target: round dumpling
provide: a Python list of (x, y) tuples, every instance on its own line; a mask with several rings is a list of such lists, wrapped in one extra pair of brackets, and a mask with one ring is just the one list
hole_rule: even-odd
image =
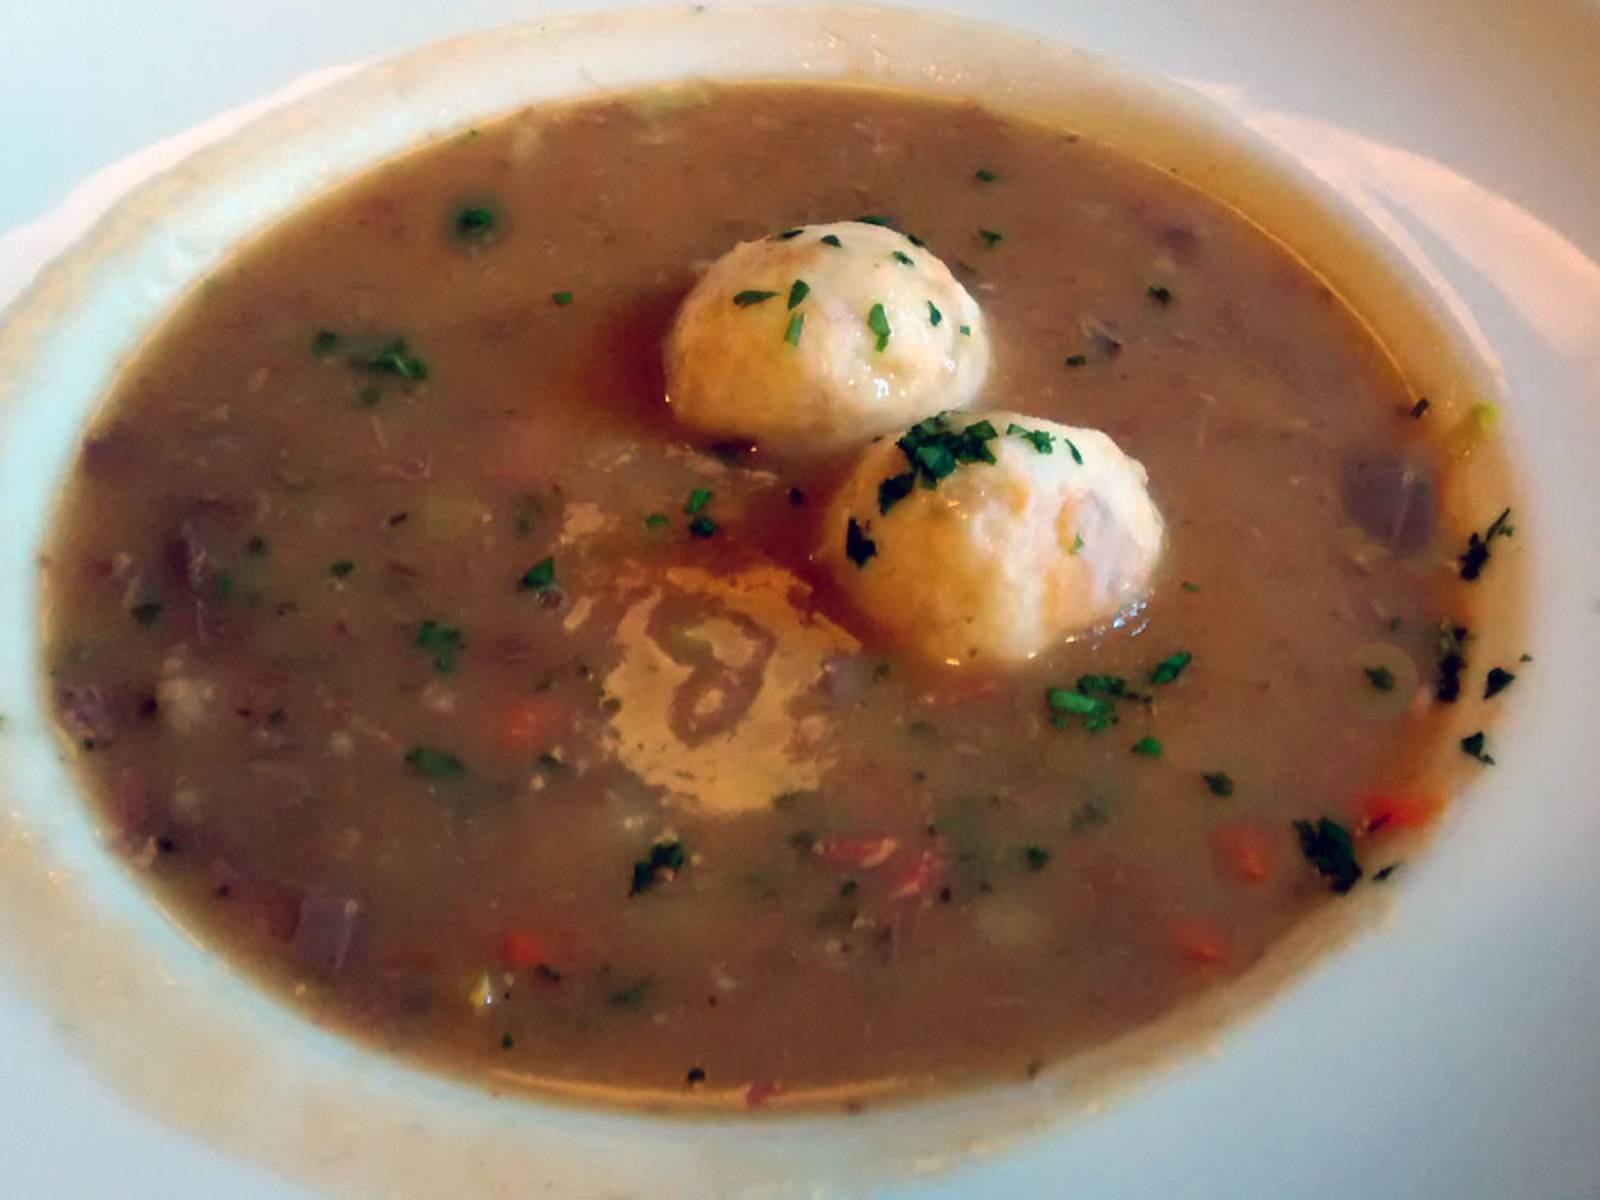
[(667, 341), (665, 355), (668, 400), (678, 421), (696, 433), (719, 438), (746, 438), (778, 450), (834, 449), (903, 427), (934, 412), (971, 405), (988, 371), (989, 347), (979, 306), (940, 259), (902, 233), (867, 222), (841, 222), (795, 228), (762, 240), (741, 243), (715, 262), (683, 301)]
[(899, 644), (924, 657), (949, 663), (1019, 661), (1127, 612), (1145, 600), (1163, 544), (1164, 522), (1147, 492), (1147, 472), (1101, 431), (1058, 424), (1010, 411), (940, 415), (916, 424), (898, 439), (872, 443), (828, 510), (820, 553), (845, 592), (864, 615)]

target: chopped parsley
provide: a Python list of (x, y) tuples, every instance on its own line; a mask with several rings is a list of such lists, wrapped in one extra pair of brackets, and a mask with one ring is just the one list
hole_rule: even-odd
[(667, 872), (669, 880), (686, 865), (687, 857), (680, 840), (671, 840), (653, 843), (646, 857), (634, 863), (628, 896), (635, 896), (647, 890), (655, 884), (662, 872)]
[(868, 560), (877, 554), (877, 547), (875, 542), (865, 534), (861, 526), (854, 517), (850, 517), (847, 525), (845, 545), (845, 554), (858, 568), (863, 567)]
[(688, 515), (698, 514), (712, 499), (713, 493), (711, 489), (698, 488), (691, 491), (684, 505), (683, 512)]
[(1421, 397), (1416, 402), (1409, 410), (1409, 415), (1414, 419), (1420, 419), (1432, 405), (1427, 397)]
[(491, 235), (496, 223), (495, 213), (490, 209), (485, 207), (465, 207), (458, 211), (454, 219), (454, 227), (457, 234), (466, 239), (481, 240)]
[(884, 215), (869, 214), (859, 216), (855, 218), (856, 222), (883, 227), (892, 227), (892, 219)]
[(971, 325), (963, 324), (958, 327), (959, 333), (963, 336), (971, 336)]
[(1381, 883), (1387, 881), (1396, 871), (1400, 865), (1399, 863), (1391, 863), (1375, 872), (1372, 877), (1373, 881)]
[(1191, 593), (1196, 593), (1201, 590), (1199, 586), (1191, 581), (1185, 580), (1180, 583), (1181, 590)]
[(937, 327), (941, 324), (943, 317), (941, 312), (931, 300), (927, 302), (930, 325), (933, 327)]
[(1146, 290), (1147, 295), (1158, 304), (1164, 306), (1171, 303), (1173, 297), (1170, 289), (1162, 285), (1149, 285)]
[(419, 745), (414, 747), (405, 754), (404, 761), (415, 773), (425, 778), (440, 780), (460, 778), (465, 772), (465, 763), (457, 757), (439, 749)]
[(772, 240), (790, 240), (800, 235), (804, 229), (796, 227), (785, 230), (774, 236)]
[(1516, 675), (1499, 667), (1493, 667), (1488, 671), (1485, 684), (1484, 699), (1491, 698), (1507, 688), (1516, 679)]
[(885, 514), (893, 504), (910, 493), (913, 483), (920, 482), (923, 487), (933, 489), (959, 465), (979, 462), (994, 464), (996, 460), (987, 443), (997, 436), (994, 426), (986, 420), (968, 425), (958, 432), (951, 427), (943, 413), (924, 419), (896, 441), (911, 470), (885, 481), (879, 488), (880, 511)]
[(770, 290), (747, 289), (736, 293), (732, 298), (733, 304), (740, 307), (747, 307), (758, 304), (777, 296), (778, 292)]
[(463, 632), (459, 627), (448, 626), (430, 619), (424, 619), (418, 628), (414, 644), (431, 655), (434, 668), (441, 673), (447, 673), (454, 669), (457, 657), (465, 647)]
[(1234, 783), (1229, 775), (1221, 771), (1203, 773), (1201, 777), (1209, 790), (1214, 796), (1226, 798), (1234, 794)]
[(1178, 651), (1159, 662), (1150, 673), (1149, 680), (1152, 684), (1165, 685), (1174, 682), (1184, 671), (1192, 660), (1192, 654), (1187, 651)]
[(1135, 698), (1126, 688), (1126, 681), (1123, 677), (1110, 675), (1084, 675), (1079, 678), (1076, 685), (1079, 692), (1086, 694), (1101, 694), (1118, 697)]
[(1084, 460), (1078, 448), (1070, 438), (1063, 437), (1062, 439), (1068, 448), (1070, 454), (1076, 464), (1082, 465)]
[(1446, 620), (1440, 623), (1437, 642), (1438, 654), (1438, 678), (1435, 685), (1435, 698), (1444, 703), (1453, 703), (1458, 700), (1461, 689), (1461, 674), (1468, 665), (1462, 651), (1469, 634), (1468, 629)]
[(882, 303), (875, 303), (870, 309), (866, 319), (867, 326), (876, 336), (875, 350), (881, 352), (887, 347), (891, 334), (891, 328)]
[(1485, 766), (1495, 765), (1495, 758), (1485, 751), (1486, 737), (1484, 731), (1478, 731), (1461, 739), (1460, 743), (1461, 751)]
[(1063, 688), (1050, 688), (1046, 690), (1046, 702), (1052, 717), (1052, 724), (1059, 729), (1068, 728), (1072, 717), (1081, 717), (1084, 727), (1091, 732), (1100, 732), (1117, 721), (1113, 700), (1102, 696), (1089, 695), (1084, 689), (1081, 679), (1078, 690)]
[(134, 605), (129, 611), (131, 616), (142, 625), (149, 626), (153, 625), (159, 621), (164, 607), (160, 602), (152, 600)]
[(899, 250), (892, 251), (892, 257), (901, 264), (910, 267), (914, 267), (914, 261), (910, 256)]
[(1075, 532), (1073, 545), (1068, 553), (1072, 556), (1077, 556), (1085, 544), (1084, 540), (1081, 534)]
[(337, 579), (343, 579), (349, 576), (355, 569), (355, 563), (351, 560), (336, 560), (328, 566), (328, 571), (331, 576)]
[(1328, 882), (1329, 889), (1338, 894), (1347, 893), (1362, 876), (1363, 871), (1356, 857), (1350, 833), (1345, 827), (1327, 817), (1323, 817), (1314, 823), (1303, 820), (1293, 822), (1304, 856)]
[(1510, 537), (1515, 533), (1514, 527), (1508, 523), (1511, 511), (1509, 507), (1501, 512), (1481, 535), (1475, 532), (1470, 535), (1467, 548), (1458, 558), (1460, 564), (1459, 577), (1466, 581), (1476, 580), (1490, 557), (1490, 543), (1497, 537)]
[(688, 523), (688, 530), (693, 537), (705, 539), (714, 536), (720, 528), (715, 521), (704, 515), (698, 515)]
[(996, 231), (985, 229), (979, 229), (977, 232), (978, 236), (983, 239), (988, 247), (992, 248), (1003, 240), (1003, 235)]
[(551, 299), (555, 305), (562, 307), (568, 306), (572, 304), (574, 300), (574, 293), (568, 290), (563, 290), (552, 293)]
[(311, 348), (314, 355), (321, 357), (330, 355), (338, 350), (343, 344), (343, 337), (335, 331), (323, 329), (317, 332), (313, 337)]
[(789, 320), (785, 331), (783, 340), (790, 345), (798, 347), (800, 343), (805, 316), (798, 312), (792, 314)]
[(1035, 872), (1041, 871), (1050, 863), (1051, 855), (1046, 847), (1036, 844), (1030, 844), (1024, 848), (1022, 854), (1024, 862), (1029, 869)]
[(653, 512), (644, 517), (644, 523), (647, 528), (654, 529), (662, 527), (669, 523), (669, 519), (665, 514), (658, 512)]
[(823, 236), (819, 240), (824, 244), (836, 248), (840, 248), (842, 244), (839, 238), (831, 233)]
[(1074, 368), (1086, 365), (1088, 360), (1086, 355), (1080, 353), (1076, 353), (1067, 356), (1064, 361), (1066, 366)]
[(791, 286), (787, 300), (787, 308), (792, 310), (800, 304), (810, 292), (810, 286), (802, 279), (796, 279)]
[(543, 592), (553, 588), (555, 579), (553, 557), (546, 557), (528, 568), (518, 580), (518, 590)]
[(1039, 454), (1053, 454), (1054, 435), (1044, 430), (1029, 430), (1014, 422), (1009, 424), (1005, 432), (1007, 436), (1017, 436), (1031, 443)]
[(639, 1008), (648, 997), (651, 986), (650, 979), (639, 979), (629, 985), (609, 992), (608, 1000), (613, 1006), (626, 1009)]
[(395, 337), (378, 349), (374, 354), (356, 361), (357, 365), (374, 372), (395, 375), (409, 382), (420, 382), (426, 380), (429, 372), (425, 363), (418, 357), (408, 352), (406, 338)]
[(1391, 670), (1386, 667), (1381, 666), (1364, 666), (1363, 671), (1372, 687), (1383, 692), (1393, 691), (1395, 684), (1395, 678)]
[(880, 482), (878, 490), (878, 499), (880, 515), (886, 515), (893, 506), (910, 494), (915, 485), (916, 475), (912, 472), (907, 472), (887, 478)]
[(1146, 735), (1137, 740), (1132, 747), (1132, 754), (1158, 759), (1162, 757), (1163, 751), (1162, 743), (1154, 737)]
[(974, 172), (974, 177), (977, 181), (988, 183), (997, 181), (999, 177), (994, 171), (986, 168), (980, 168)]

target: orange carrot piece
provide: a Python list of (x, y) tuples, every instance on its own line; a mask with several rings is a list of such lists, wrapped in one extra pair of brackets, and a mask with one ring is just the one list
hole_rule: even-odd
[(1185, 917), (1175, 919), (1168, 925), (1168, 934), (1175, 949), (1184, 960), (1198, 966), (1217, 965), (1227, 958), (1227, 945), (1225, 937), (1214, 921), (1203, 917)]
[(501, 956), (504, 962), (511, 967), (529, 967), (549, 962), (550, 957), (545, 943), (535, 935), (524, 931), (514, 931), (506, 936), (503, 942)]
[(1271, 875), (1276, 857), (1273, 842), (1269, 835), (1257, 826), (1245, 824), (1231, 824), (1214, 829), (1210, 839), (1213, 858), (1219, 872), (1227, 878), (1246, 884), (1261, 884)]

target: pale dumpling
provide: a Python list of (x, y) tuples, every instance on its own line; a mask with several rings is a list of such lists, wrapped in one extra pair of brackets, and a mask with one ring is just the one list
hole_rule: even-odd
[(748, 439), (780, 451), (831, 450), (902, 428), (937, 411), (963, 408), (973, 403), (988, 371), (989, 347), (980, 307), (939, 258), (904, 234), (876, 224), (851, 221), (800, 227), (739, 245), (715, 262), (683, 301), (665, 347), (667, 397), (677, 420), (696, 434), (722, 439)]
[(884, 438), (868, 446), (828, 511), (819, 554), (862, 614), (898, 644), (926, 659), (954, 663), (1019, 661), (1136, 608), (1146, 598), (1164, 541), (1164, 522), (1148, 493), (1146, 470), (1102, 431), (1067, 426), (1014, 412), (944, 413), (921, 422), (898, 439)]

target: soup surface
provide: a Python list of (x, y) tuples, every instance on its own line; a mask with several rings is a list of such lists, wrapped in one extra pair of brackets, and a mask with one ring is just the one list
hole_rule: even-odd
[[(772, 84), (688, 89), (530, 110), (406, 155), (301, 211), (218, 270), (127, 369), (83, 447), (47, 557), (49, 688), (108, 828), (180, 919), (324, 1021), (427, 1062), (508, 1085), (625, 1099), (730, 1104), (837, 1101), (1027, 1073), (1138, 1027), (1248, 969), (1291, 928), (1391, 864), (1394, 830), (1432, 819), (1445, 760), (1462, 761), (1437, 702), (1455, 699), (1471, 589), (1455, 533), (1496, 514), (1451, 515), (1452, 464), (1441, 432), (1370, 333), (1306, 267), (1245, 219), (1168, 174), (1071, 135), (939, 101), (865, 89)], [(747, 445), (695, 445), (674, 428), (662, 396), (661, 341), (679, 300), (706, 264), (740, 239), (863, 214), (919, 236), (983, 304), (995, 348), (984, 403), (1105, 430), (1146, 466), (1169, 533), (1152, 600), (1129, 619), (1007, 672), (925, 666), (903, 658), (837, 596), (812, 558), (822, 509), (856, 453), (777, 456)]]

